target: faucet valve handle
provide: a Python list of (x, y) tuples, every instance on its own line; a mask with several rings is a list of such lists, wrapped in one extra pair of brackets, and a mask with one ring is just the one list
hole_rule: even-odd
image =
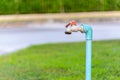
[(65, 26), (66, 28), (71, 25), (71, 26), (76, 25), (77, 25), (76, 21), (74, 20), (71, 21)]
[(71, 25), (71, 23), (69, 23), (65, 26), (66, 28)]
[(72, 27), (73, 25), (76, 26), (77, 24), (78, 23), (74, 20), (73, 19), (70, 23)]

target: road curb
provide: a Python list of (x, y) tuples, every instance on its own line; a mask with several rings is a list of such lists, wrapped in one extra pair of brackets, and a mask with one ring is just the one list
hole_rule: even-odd
[(57, 13), (49, 14), (51, 13), (47, 14), (28, 14), (14, 15), (1, 15), (0, 18), (0, 22), (7, 22), (22, 21), (38, 21), (39, 19), (39, 21), (54, 20), (63, 20), (78, 19), (104, 19), (102, 18), (109, 19), (114, 19), (112, 20), (120, 19), (120, 11), (110, 11), (108, 12), (87, 12), (73, 13)]

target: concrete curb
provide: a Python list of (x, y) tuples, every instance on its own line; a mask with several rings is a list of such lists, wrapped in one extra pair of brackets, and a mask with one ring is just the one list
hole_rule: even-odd
[(0, 22), (6, 22), (21, 21), (33, 21), (42, 20), (40, 21), (48, 20), (52, 20), (50, 19), (55, 20), (62, 20), (77, 19), (84, 19), (95, 18), (96, 19), (101, 18), (105, 18), (109, 19), (110, 18), (115, 18), (113, 19), (118, 18), (120, 18), (120, 11), (110, 11), (108, 12), (87, 12), (73, 13), (60, 13), (46, 14), (28, 14), (14, 15), (1, 15), (0, 18)]

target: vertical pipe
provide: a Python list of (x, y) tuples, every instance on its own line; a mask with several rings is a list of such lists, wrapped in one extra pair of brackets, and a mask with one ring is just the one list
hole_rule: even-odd
[(86, 35), (86, 80), (91, 80), (92, 76), (91, 78), (92, 75), (91, 74), (91, 68), (92, 54), (92, 32), (93, 34), (91, 26), (85, 24), (81, 24), (81, 28), (82, 27), (84, 32)]
[[(93, 34), (91, 26), (85, 24), (81, 24), (81, 26), (79, 27), (83, 28), (79, 30), (83, 33), (85, 33), (86, 37), (86, 80), (91, 80), (92, 76), (91, 78), (92, 74), (91, 76), (92, 73), (91, 70), (92, 66), (91, 68), (92, 60), (92, 32)], [(68, 32), (65, 33), (68, 34)], [(68, 26), (69, 26), (69, 25), (68, 24)], [(67, 27), (67, 26), (66, 25), (66, 27)], [(70, 34), (70, 33), (69, 32), (69, 34)]]
[(86, 80), (91, 80), (91, 64), (92, 52), (92, 40), (91, 39), (87, 39), (86, 42)]

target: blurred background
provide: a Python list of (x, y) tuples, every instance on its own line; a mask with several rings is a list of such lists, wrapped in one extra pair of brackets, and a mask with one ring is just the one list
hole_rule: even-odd
[(117, 11), (115, 10), (119, 11), (120, 9), (120, 0), (86, 0), (88, 1), (84, 0), (51, 0), (53, 1), (47, 0), (33, 0), (35, 1), (29, 0), (2, 0), (0, 3), (1, 7), (0, 10), (0, 14), (28, 14), (32, 13), (30, 14), (35, 13), (59, 13), (74, 12), (83, 12), (98, 11)]
[(82, 24), (82, 23), (87, 24), (91, 26), (93, 30), (93, 47), (92, 70), (92, 80), (120, 80), (120, 23), (120, 0), (1, 0), (0, 3), (0, 80), (85, 80), (85, 42), (85, 34), (78, 32), (77, 33), (73, 32), (71, 35), (67, 35), (64, 33), (66, 30), (65, 25), (72, 20), (76, 20), (78, 26)]
[(119, 39), (120, 37), (120, 32), (119, 34), (120, 26), (120, 0), (51, 0), (2, 0), (0, 3), (1, 8), (0, 9), (0, 37), (1, 35), (0, 44), (0, 53), (2, 54), (8, 52), (14, 51), (31, 45), (47, 43), (62, 42), (85, 41), (84, 40), (84, 35), (78, 36), (81, 34), (74, 34), (70, 36), (66, 36), (64, 33), (65, 29), (65, 24), (74, 19), (78, 22), (78, 26), (82, 23), (84, 23), (88, 24), (92, 26), (94, 30), (94, 38), (93, 40)]

